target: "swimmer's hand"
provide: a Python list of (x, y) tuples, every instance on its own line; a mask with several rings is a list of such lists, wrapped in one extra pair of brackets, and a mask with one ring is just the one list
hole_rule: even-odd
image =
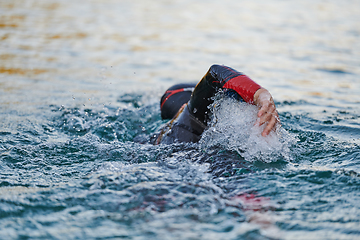
[(254, 97), (254, 103), (260, 108), (257, 114), (258, 118), (255, 124), (259, 126), (264, 125), (262, 124), (267, 124), (262, 133), (262, 136), (267, 136), (272, 130), (275, 131), (277, 126), (280, 122), (279, 116), (275, 106), (275, 104), (271, 95), (266, 89), (262, 88), (261, 88), (255, 92)]

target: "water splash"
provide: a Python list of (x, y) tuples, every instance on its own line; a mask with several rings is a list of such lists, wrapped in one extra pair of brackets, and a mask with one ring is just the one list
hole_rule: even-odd
[(287, 161), (291, 160), (291, 156), (289, 147), (295, 142), (295, 138), (289, 134), (286, 130), (280, 127), (275, 132), (271, 132), (267, 137), (263, 137), (261, 134), (266, 125), (258, 126), (255, 125), (258, 110), (256, 106), (234, 100), (230, 98), (224, 98), (216, 95), (214, 103), (210, 108), (213, 114), (209, 129), (205, 131), (200, 142), (202, 148), (207, 149), (218, 147), (232, 151), (236, 151), (238, 153), (248, 161), (253, 161), (257, 160), (265, 162), (275, 162), (280, 158)]

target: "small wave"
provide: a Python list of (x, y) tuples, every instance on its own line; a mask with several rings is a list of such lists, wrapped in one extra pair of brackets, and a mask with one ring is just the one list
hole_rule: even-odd
[(211, 108), (213, 114), (209, 129), (205, 131), (201, 140), (200, 141), (201, 147), (205, 149), (210, 149), (214, 147), (235, 151), (248, 161), (253, 161), (258, 160), (264, 162), (275, 162), (281, 159), (287, 161), (291, 160), (291, 156), (289, 147), (295, 142), (295, 138), (289, 134), (286, 130), (280, 127), (275, 132), (271, 132), (267, 137), (263, 137), (261, 134), (266, 125), (256, 126), (255, 125), (258, 110), (256, 106), (241, 102), (229, 98), (216, 99)]
[(336, 74), (351, 74), (353, 73), (341, 67), (321, 67), (323, 68), (319, 68), (315, 69), (317, 70), (329, 73)]
[[(75, 137), (83, 136), (90, 133), (98, 136), (101, 140), (111, 142), (122, 142), (131, 141), (142, 142), (144, 143), (148, 141), (148, 135), (153, 132), (162, 124), (158, 107), (158, 103), (152, 103), (151, 96), (144, 95), (141, 99), (140, 95), (132, 94), (127, 94), (120, 96), (117, 106), (104, 106), (88, 108), (72, 108), (53, 106), (55, 114), (53, 118), (54, 123), (48, 128), (58, 129), (72, 138)], [(150, 104), (144, 104), (150, 102)]]

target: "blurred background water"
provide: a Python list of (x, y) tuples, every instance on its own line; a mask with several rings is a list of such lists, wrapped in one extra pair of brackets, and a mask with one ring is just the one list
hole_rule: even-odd
[[(0, 239), (90, 239), (113, 238), (146, 239), (359, 239), (360, 203), (360, 104), (360, 3), (355, 0), (336, 1), (330, 0), (300, 1), (168, 0), (151, 1), (105, 0), (77, 1), (61, 0), (1, 0), (0, 8)], [(285, 137), (265, 157), (255, 150), (251, 159), (224, 144), (210, 147), (203, 144), (180, 144), (154, 146), (140, 143), (158, 130), (164, 122), (160, 119), (159, 100), (166, 87), (179, 82), (197, 82), (214, 63), (227, 65), (245, 73), (271, 92), (277, 104)], [(240, 142), (229, 137), (233, 145)]]

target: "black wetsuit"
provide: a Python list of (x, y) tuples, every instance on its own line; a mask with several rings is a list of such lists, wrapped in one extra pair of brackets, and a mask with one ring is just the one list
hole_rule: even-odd
[(181, 84), (173, 86), (167, 90), (161, 99), (161, 115), (163, 119), (172, 119), (161, 131), (153, 143), (158, 144), (162, 143), (169, 144), (175, 142), (195, 142), (199, 141), (203, 132), (206, 128), (211, 116), (209, 106), (213, 103), (215, 94), (221, 89), (228, 95), (234, 97), (238, 100), (253, 103), (253, 97), (256, 91), (262, 87), (242, 73), (235, 70), (229, 67), (217, 65), (212, 65), (209, 70), (201, 80), (195, 87), (191, 84)]

